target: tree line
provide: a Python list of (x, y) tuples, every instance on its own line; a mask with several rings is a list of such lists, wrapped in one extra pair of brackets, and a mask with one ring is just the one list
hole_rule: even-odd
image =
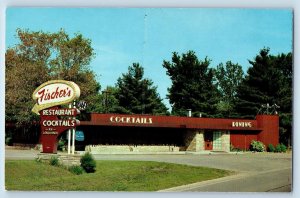
[[(232, 117), (253, 118), (259, 113), (273, 113), (278, 112), (280, 119), (280, 141), (290, 145), (292, 125), (292, 53), (272, 55), (269, 48), (260, 49), (257, 55), (249, 62), (250, 66), (245, 74), (240, 64), (228, 61), (213, 67), (208, 57), (201, 61), (193, 50), (182, 54), (173, 52), (170, 60), (164, 60), (162, 65), (172, 82), (168, 90), (167, 98), (172, 108), (168, 110), (151, 79), (144, 77), (144, 67), (138, 63), (134, 63), (128, 67), (128, 71), (120, 76), (114, 86), (108, 86), (103, 89), (97, 80), (95, 72), (90, 69), (90, 61), (96, 56), (90, 39), (85, 38), (79, 33), (71, 37), (63, 30), (56, 33), (49, 33), (40, 31), (36, 32), (18, 29), (16, 33), (20, 43), (6, 50), (5, 97), (5, 116), (6, 122), (13, 122), (20, 126), (30, 125), (39, 118), (30, 111), (34, 104), (31, 96), (36, 87), (49, 80), (56, 79), (70, 80), (78, 84), (81, 89), (81, 99), (88, 103), (87, 112), (136, 114), (173, 115), (186, 116), (187, 109), (191, 109), (195, 117)], [(10, 136), (14, 134), (5, 134)]]

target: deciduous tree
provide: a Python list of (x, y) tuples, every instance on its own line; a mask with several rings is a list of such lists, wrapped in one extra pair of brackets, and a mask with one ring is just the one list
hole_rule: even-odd
[(31, 31), (18, 29), (17, 32), (18, 44), (7, 49), (5, 66), (6, 66), (5, 80), (6, 84), (5, 91), (5, 117), (6, 121), (23, 124), (29, 124), (34, 120), (39, 119), (30, 111), (36, 101), (32, 101), (32, 93), (41, 84), (49, 80), (60, 79), (73, 81), (78, 84), (81, 90), (81, 100), (85, 100), (89, 105), (89, 109), (96, 109), (99, 102), (99, 95), (100, 85), (96, 80), (96, 74), (89, 68), (89, 64), (94, 55), (91, 45), (91, 40), (85, 38), (80, 34), (75, 34), (72, 38), (62, 30), (56, 33), (50, 33), (39, 31), (35, 32)]

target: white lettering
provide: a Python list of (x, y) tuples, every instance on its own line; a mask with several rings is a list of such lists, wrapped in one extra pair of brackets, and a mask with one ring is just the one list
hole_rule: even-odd
[(76, 120), (45, 120), (42, 122), (43, 126), (48, 127), (62, 127), (60, 126), (74, 127), (76, 123)]
[(47, 110), (43, 110), (42, 113), (43, 115), (50, 116), (72, 116), (76, 115), (77, 112), (76, 109), (45, 109)]
[(111, 118), (110, 116), (110, 121), (113, 122), (114, 122), (114, 121), (113, 117), (114, 119), (113, 115)]
[(251, 128), (252, 127), (252, 123), (250, 122), (245, 122), (233, 121), (232, 123), (232, 127), (240, 127), (247, 128), (245, 127)]
[(130, 123), (135, 124), (152, 124), (152, 118), (142, 117), (122, 117), (116, 116), (112, 116), (109, 118), (110, 122), (115, 123), (125, 123), (132, 124)]

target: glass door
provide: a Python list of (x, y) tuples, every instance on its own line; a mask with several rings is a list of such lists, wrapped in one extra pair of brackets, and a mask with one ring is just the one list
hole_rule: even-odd
[(222, 150), (222, 132), (218, 131), (214, 131), (213, 134), (213, 150)]

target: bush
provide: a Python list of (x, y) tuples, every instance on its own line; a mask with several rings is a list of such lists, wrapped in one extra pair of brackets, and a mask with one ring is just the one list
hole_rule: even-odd
[(233, 147), (235, 146), (232, 144), (230, 144), (230, 151), (233, 152), (239, 152), (243, 151), (243, 150), (237, 147)]
[(96, 162), (93, 157), (90, 153), (85, 153), (81, 158), (80, 163), (81, 161), (81, 166), (85, 171), (86, 172), (88, 173), (92, 173), (96, 171)]
[(250, 149), (251, 151), (260, 152), (264, 152), (266, 150), (265, 147), (265, 146), (262, 142), (253, 140), (251, 142)]
[(5, 144), (9, 146), (12, 146), (13, 145), (13, 141), (12, 137), (8, 136), (9, 137), (5, 137)]
[(50, 160), (50, 165), (54, 166), (58, 166), (59, 165), (59, 161), (57, 157), (56, 156), (52, 156)]
[(65, 149), (65, 141), (62, 139), (60, 139), (58, 143), (57, 150), (64, 151)]
[(279, 143), (277, 146), (276, 144), (275, 151), (275, 152), (280, 153), (281, 151), (281, 145)]
[(275, 152), (279, 152), (278, 153), (282, 152), (286, 152), (287, 150), (287, 148), (284, 144), (280, 143), (282, 144), (278, 144), (275, 149)]
[(268, 147), (268, 151), (271, 152), (275, 152), (275, 146), (274, 148), (273, 144), (269, 144)]
[(78, 175), (82, 174), (84, 171), (82, 167), (77, 165), (73, 165), (75, 166), (71, 166), (67, 169), (72, 173)]
[(287, 151), (287, 147), (283, 144), (281, 142), (280, 146), (281, 148), (281, 152), (286, 152)]

